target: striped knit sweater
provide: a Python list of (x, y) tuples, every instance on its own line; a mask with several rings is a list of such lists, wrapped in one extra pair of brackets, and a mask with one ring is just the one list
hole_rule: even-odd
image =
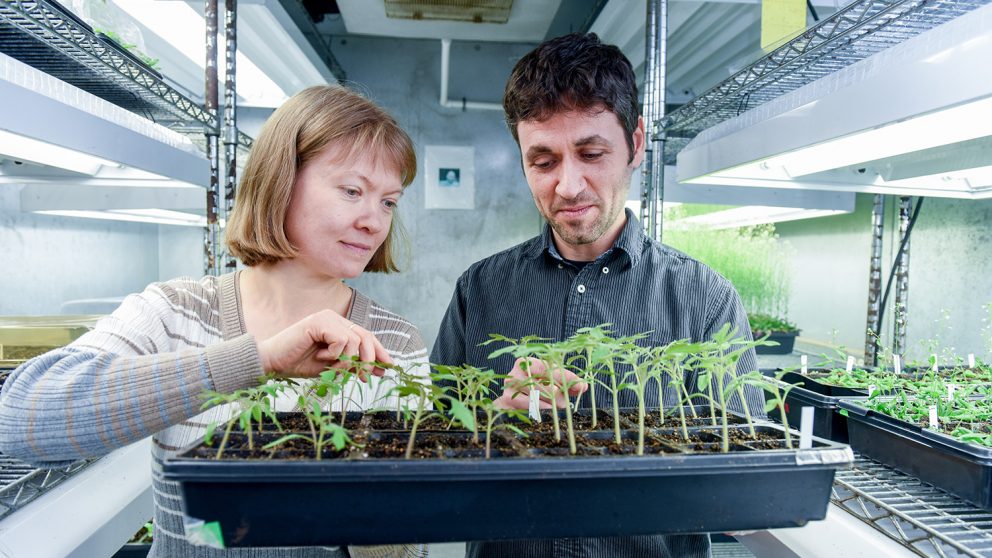
[[(162, 460), (201, 438), (208, 423), (229, 417), (228, 407), (201, 412), (201, 394), (205, 389), (227, 393), (256, 384), (263, 372), (254, 337), (246, 333), (236, 272), (219, 277), (185, 278), (150, 285), (141, 293), (128, 296), (119, 308), (70, 345), (32, 359), (13, 372), (0, 393), (0, 452), (42, 467), (53, 467), (84, 458), (99, 456), (146, 437), (153, 436), (152, 476), (155, 507), (155, 535), (151, 556), (186, 557), (310, 557), (347, 556), (342, 549), (313, 548), (217, 550), (186, 543), (178, 484), (162, 478)], [(416, 327), (355, 290), (348, 319), (374, 333), (399, 366), (426, 362), (426, 347)], [(419, 547), (349, 548), (353, 556), (418, 556), (427, 549)], [(360, 401), (352, 405), (363, 408), (390, 387), (390, 379), (372, 378)], [(396, 405), (387, 399), (376, 404)], [(426, 365), (417, 368), (426, 374)]]

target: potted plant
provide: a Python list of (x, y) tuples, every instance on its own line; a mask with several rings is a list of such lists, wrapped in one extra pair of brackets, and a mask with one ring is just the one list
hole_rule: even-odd
[[(508, 346), (493, 350), (529, 356), (571, 371), (609, 391), (633, 390), (639, 403), (635, 409), (614, 408), (593, 424), (588, 413), (566, 406), (547, 413), (541, 423), (533, 423), (522, 413), (493, 408), (491, 386), (502, 379), (495, 371), (468, 367), (434, 366), (431, 374), (462, 389), (443, 389), (397, 369), (389, 370), (401, 398), (400, 421), (394, 408), (368, 411), (346, 420), (324, 404), (346, 390), (346, 374), (327, 371), (315, 383), (274, 388), (275, 380), (225, 399), (210, 393), (213, 402), (232, 404), (232, 421), (212, 427), (213, 436), (165, 461), (163, 475), (180, 483), (186, 515), (203, 521), (188, 530), (189, 535), (218, 547), (371, 544), (725, 531), (802, 525), (825, 515), (834, 471), (854, 459), (848, 448), (818, 439), (811, 448), (796, 449), (792, 436), (779, 426), (752, 416), (756, 409), (734, 414), (723, 404), (749, 384), (773, 390), (757, 372), (738, 377), (733, 373), (739, 356), (757, 342), (736, 337), (728, 325), (706, 344), (676, 341), (662, 348), (636, 344), (643, 336), (616, 338), (602, 325), (557, 343), (528, 336), (519, 340), (492, 336)], [(645, 404), (657, 381), (691, 378), (674, 384), (683, 396), (678, 405), (656, 408)], [(264, 400), (284, 389), (298, 392), (300, 413), (272, 413)], [(760, 495), (764, 505), (757, 509), (747, 504)], [(781, 395), (766, 408), (781, 406)], [(588, 513), (593, 502), (599, 512)], [(709, 405), (690, 405), (704, 399)]]
[(795, 339), (798, 335), (800, 330), (796, 325), (784, 319), (761, 313), (748, 313), (748, 319), (753, 339), (759, 339), (764, 338), (771, 342), (777, 343), (777, 345), (759, 345), (756, 349), (757, 354), (790, 354), (794, 348)]

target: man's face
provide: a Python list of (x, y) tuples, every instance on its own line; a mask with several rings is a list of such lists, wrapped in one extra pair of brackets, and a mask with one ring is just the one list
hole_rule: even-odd
[(644, 138), (643, 121), (639, 120), (633, 136), (634, 152), (632, 161), (623, 129), (616, 115), (602, 106), (591, 110), (560, 112), (543, 121), (529, 120), (519, 122), (517, 129), (525, 175), (538, 209), (553, 229), (559, 250), (565, 258), (591, 261), (610, 247), (625, 223), (624, 208), (632, 172), (644, 159)]

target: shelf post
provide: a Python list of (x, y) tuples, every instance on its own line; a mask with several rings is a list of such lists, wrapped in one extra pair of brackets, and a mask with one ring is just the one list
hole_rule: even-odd
[(646, 40), (643, 118), (645, 125), (646, 152), (643, 164), (641, 198), (641, 223), (649, 237), (662, 241), (664, 188), (664, 149), (665, 133), (660, 124), (665, 108), (665, 89), (667, 42), (667, 0), (648, 0), (646, 15)]
[[(210, 166), (210, 175), (208, 188), (206, 194), (206, 223), (204, 247), (204, 272), (208, 275), (219, 275), (221, 271), (220, 260), (218, 253), (221, 235), (218, 208), (220, 196), (219, 161), (219, 127), (216, 123), (214, 126), (205, 126), (207, 158)], [(217, 42), (218, 38), (218, 9), (217, 0), (205, 0), (204, 9), (204, 17), (206, 25), (205, 95), (204, 102), (206, 111), (216, 116), (218, 112), (219, 97), (218, 92)]]
[(866, 364), (871, 365), (877, 362), (878, 338), (881, 334), (880, 330), (881, 325), (878, 321), (880, 309), (882, 275), (882, 251), (884, 224), (884, 196), (880, 194), (875, 194), (873, 200), (870, 265), (869, 276), (868, 303), (866, 333), (864, 358)]
[(905, 243), (896, 273), (896, 281), (893, 328), (893, 354), (903, 355), (906, 349), (907, 314), (908, 310), (908, 283), (910, 248), (910, 243), (906, 238), (913, 208), (912, 197), (902, 195), (899, 199), (899, 237), (897, 246), (901, 246)]
[[(237, 0), (225, 0), (225, 95), (223, 124), (224, 132), (224, 148), (225, 179), (223, 205), (223, 214), (225, 222), (229, 216), (234, 204), (237, 184), (237, 159), (238, 133), (236, 117), (236, 60), (237, 38)], [(221, 255), (220, 273), (235, 271), (237, 262), (224, 248), (218, 251)], [(223, 234), (223, 227), (218, 228)]]

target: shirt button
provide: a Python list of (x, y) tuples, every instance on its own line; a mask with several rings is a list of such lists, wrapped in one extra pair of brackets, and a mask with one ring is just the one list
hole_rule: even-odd
[(577, 290), (580, 294), (584, 293), (586, 291), (586, 287), (585, 286), (580, 284), (579, 286), (578, 284)]
[(609, 268), (604, 266), (602, 269), (602, 273), (607, 274), (609, 273)]
[(564, 265), (560, 263), (558, 265), (557, 263), (557, 267), (560, 269), (563, 269)]

